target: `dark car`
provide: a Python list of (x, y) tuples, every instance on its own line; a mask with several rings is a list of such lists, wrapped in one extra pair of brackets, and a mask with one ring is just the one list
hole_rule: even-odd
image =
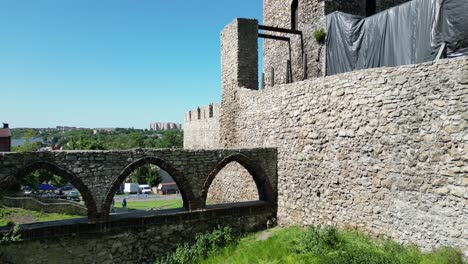
[(68, 200), (75, 201), (79, 202), (81, 200), (80, 197), (79, 192), (75, 191), (73, 191), (69, 192), (66, 196), (67, 201)]
[(66, 185), (66, 186), (61, 187), (60, 189), (63, 191), (68, 191), (73, 189), (73, 186)]

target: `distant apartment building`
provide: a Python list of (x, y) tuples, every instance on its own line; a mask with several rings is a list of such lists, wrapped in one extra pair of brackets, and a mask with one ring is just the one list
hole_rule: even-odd
[(173, 123), (167, 123), (155, 122), (157, 123), (152, 123), (150, 124), (150, 128), (151, 130), (160, 131), (164, 131), (174, 129), (182, 129), (182, 125), (181, 124)]
[(11, 150), (11, 133), (9, 127), (10, 126), (6, 123), (3, 123), (3, 128), (0, 128), (0, 152), (10, 152)]

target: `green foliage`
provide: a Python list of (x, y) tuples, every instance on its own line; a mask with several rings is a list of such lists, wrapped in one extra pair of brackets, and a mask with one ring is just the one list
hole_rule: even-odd
[(49, 221), (62, 220), (82, 217), (83, 216), (54, 213), (47, 213), (19, 208), (9, 208), (0, 206), (0, 226), (4, 226), (18, 224)]
[(232, 244), (211, 254), (200, 262), (193, 263), (223, 263), (227, 264), (248, 263), (284, 263), (288, 264), (303, 263), (326, 264), (359, 264), (363, 263), (370, 264), (430, 264), (441, 263), (464, 264), (462, 254), (454, 249), (442, 249), (429, 253), (421, 253), (415, 246), (404, 246), (392, 241), (373, 239), (368, 236), (356, 232), (339, 230), (329, 227), (324, 228), (316, 227), (303, 228), (299, 227), (291, 227), (283, 229), (270, 230), (271, 234), (266, 240), (258, 240), (256, 235), (251, 235), (242, 239), (236, 244)]
[(452, 248), (443, 248), (434, 252), (424, 255), (420, 264), (443, 264), (464, 263), (468, 263), (468, 261), (464, 262), (463, 255), (461, 252)]
[[(133, 210), (138, 211), (136, 210), (163, 209), (170, 209), (179, 208), (183, 207), (183, 203), (182, 199), (178, 199), (176, 200), (156, 200), (144, 201), (146, 200), (140, 201), (127, 201), (127, 206), (126, 204), (127, 209), (131, 211)], [(115, 203), (115, 208), (121, 208), (123, 204), (119, 203)]]
[(26, 141), (25, 143), (20, 146), (16, 146), (12, 147), (12, 151), (15, 152), (31, 152), (39, 150), (42, 146), (42, 143), (38, 142), (32, 142)]
[(320, 256), (326, 255), (329, 251), (339, 248), (340, 244), (340, 240), (338, 236), (338, 232), (336, 228), (332, 227), (328, 227), (324, 229), (312, 227), (307, 228), (305, 232), (297, 239), (293, 245), (293, 252), (300, 254), (309, 253)]
[(214, 254), (223, 247), (227, 245), (235, 243), (237, 240), (233, 233), (232, 228), (228, 227), (219, 227), (212, 232), (204, 234), (200, 234), (196, 236), (196, 241), (194, 245), (190, 246), (187, 244), (178, 247), (174, 253), (160, 259), (156, 261), (156, 264), (187, 264), (198, 263), (208, 256), (210, 254)]
[(12, 150), (18, 152), (31, 151), (35, 151), (43, 145), (38, 142), (32, 143), (31, 138), (40, 138), (44, 140), (46, 146), (53, 146), (58, 144), (69, 150), (97, 150), (120, 149), (147, 148), (183, 148), (183, 130), (156, 131), (118, 128), (110, 132), (101, 131), (95, 134), (92, 129), (82, 129), (64, 132), (57, 130), (21, 129), (11, 129), (13, 139), (24, 138), (25, 142), (22, 146), (16, 147)]
[(318, 43), (323, 44), (325, 41), (326, 36), (326, 32), (325, 32), (324, 28), (320, 28), (320, 29), (315, 31), (313, 34), (313, 35), (315, 39)]
[(37, 190), (37, 188), (38, 184), (46, 182), (56, 187), (61, 187), (67, 184), (67, 182), (63, 177), (56, 175), (55, 175), (47, 170), (41, 169), (40, 169), (30, 173), (30, 174), (20, 178), (19, 181), (22, 186), (30, 186), (32, 189)]
[(0, 241), (0, 244), (4, 244), (8, 243), (17, 242), (22, 240), (21, 238), (20, 229), (19, 225), (14, 225), (12, 229), (4, 235)]
[(151, 186), (157, 186), (162, 180), (160, 173), (159, 168), (153, 165), (147, 165), (139, 168), (132, 172), (129, 177), (131, 182), (142, 184), (147, 184)]

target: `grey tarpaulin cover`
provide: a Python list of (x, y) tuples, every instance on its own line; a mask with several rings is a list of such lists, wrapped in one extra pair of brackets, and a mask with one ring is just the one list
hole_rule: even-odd
[(327, 36), (326, 43), (327, 75), (331, 75), (351, 71), (357, 69), (362, 69), (385, 66), (394, 66), (418, 63), (434, 60), (441, 49), (443, 43), (445, 43), (445, 57), (453, 57), (468, 55), (468, 0), (414, 0), (366, 18), (339, 12), (335, 12), (327, 16)]

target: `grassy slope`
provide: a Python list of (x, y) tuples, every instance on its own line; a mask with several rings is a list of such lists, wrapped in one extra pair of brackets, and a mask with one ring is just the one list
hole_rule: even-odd
[(10, 221), (16, 224), (20, 224), (38, 222), (52, 221), (56, 220), (60, 220), (83, 217), (84, 216), (62, 214), (52, 213), (44, 213), (36, 211), (28, 210), (20, 208), (12, 208), (0, 207), (0, 226), (6, 225)]
[(450, 264), (463, 263), (460, 253), (452, 249), (443, 249), (430, 253), (423, 254), (415, 247), (404, 247), (394, 242), (389, 241), (375, 240), (361, 234), (349, 231), (338, 231), (339, 246), (333, 249), (328, 249), (321, 253), (317, 253), (317, 248), (303, 250), (304, 244), (300, 242), (306, 232), (302, 227), (291, 227), (289, 228), (274, 230), (268, 239), (261, 241), (257, 241), (257, 235), (251, 235), (241, 239), (238, 245), (233, 245), (226, 247), (202, 262), (206, 264), (225, 263), (223, 264), (252, 263), (283, 263), (287, 264), (314, 263), (338, 263), (342, 264), (351, 263), (409, 263), (432, 264)]

